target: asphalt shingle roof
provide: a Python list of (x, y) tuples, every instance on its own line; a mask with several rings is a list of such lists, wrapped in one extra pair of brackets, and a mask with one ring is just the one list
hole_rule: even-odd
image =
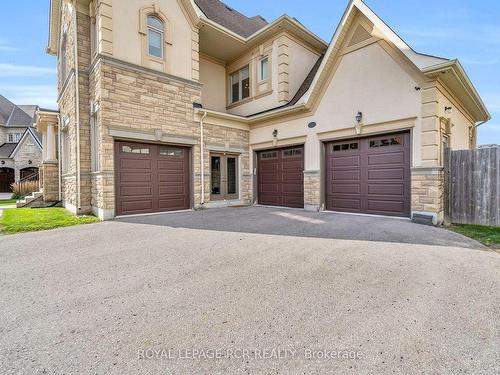
[(0, 146), (0, 157), (7, 158), (8, 158), (17, 145), (17, 143), (6, 143)]
[(205, 15), (209, 19), (245, 38), (253, 34), (267, 25), (269, 23), (261, 16), (248, 17), (233, 9), (219, 0), (194, 0), (196, 4)]
[(34, 105), (28, 105), (18, 106), (8, 100), (4, 96), (0, 95), (0, 126), (31, 127), (34, 123), (34, 118), (36, 110), (38, 107)]
[(247, 117), (251, 117), (260, 114), (269, 112), (277, 109), (289, 107), (297, 104), (300, 99), (304, 96), (311, 86), (314, 79), (325, 56), (323, 53), (318, 59), (314, 66), (313, 66), (294, 96), (289, 102), (283, 105), (273, 108), (247, 116)]

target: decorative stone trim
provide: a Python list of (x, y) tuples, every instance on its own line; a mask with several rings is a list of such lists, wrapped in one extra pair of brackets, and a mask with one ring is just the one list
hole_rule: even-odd
[(108, 56), (100, 55), (93, 61), (93, 63), (88, 70), (91, 71), (100, 63), (123, 69), (131, 70), (137, 73), (141, 73), (152, 74), (157, 76), (161, 78), (167, 79), (178, 83), (188, 85), (195, 89), (199, 89), (203, 86), (200, 83), (162, 72), (152, 69), (148, 68)]
[(286, 103), (290, 100), (289, 87), (289, 50), (288, 41), (287, 37), (283, 36), (278, 39), (278, 101), (282, 104)]
[(168, 143), (176, 144), (189, 145), (194, 145), (198, 144), (198, 139), (194, 137), (184, 137), (172, 135), (167, 135), (160, 132), (135, 130), (124, 128), (109, 128), (109, 135), (116, 138), (122, 138), (126, 139), (148, 141)]

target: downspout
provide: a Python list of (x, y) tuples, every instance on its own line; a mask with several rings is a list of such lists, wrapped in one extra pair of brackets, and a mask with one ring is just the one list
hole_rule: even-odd
[(76, 127), (76, 143), (76, 172), (77, 194), (77, 215), (81, 209), (81, 177), (80, 172), (81, 168), (80, 161), (80, 101), (79, 78), (79, 71), (78, 48), (78, 41), (77, 4), (77, 0), (73, 0), (74, 10), (74, 53), (75, 75), (75, 97)]
[(477, 124), (474, 125), (474, 129), (475, 135), (474, 133), (475, 141), (475, 148), (477, 148), (477, 131), (478, 127), (482, 126), (483, 125), (490, 120), (484, 120), (486, 121), (482, 121)]
[(204, 170), (204, 121), (208, 114), (206, 110), (200, 120), (200, 134), (201, 132), (200, 138), (201, 166), (201, 199), (200, 203), (202, 208), (204, 207), (205, 201)]
[(57, 115), (58, 121), (58, 156), (57, 154), (58, 160), (58, 201), (62, 201), (62, 163), (61, 144), (61, 133), (62, 135), (61, 128), (62, 125), (61, 120), (61, 115), (59, 114)]

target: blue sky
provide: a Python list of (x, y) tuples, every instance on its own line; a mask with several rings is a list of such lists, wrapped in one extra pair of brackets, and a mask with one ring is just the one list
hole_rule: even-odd
[[(450, 58), (459, 58), (486, 104), (494, 119), (479, 129), (479, 143), (500, 143), (500, 22), (500, 2), (493, 0), (476, 1), (466, 0), (441, 0), (437, 7), (435, 0), (366, 0), (367, 4), (417, 51)], [(7, 15), (0, 24), (0, 93), (18, 104), (35, 104), (50, 108), (56, 108), (56, 59), (45, 53), (48, 29), (47, 21), (49, 0), (19, 0), (2, 4), (2, 14)], [(227, 4), (247, 15), (260, 14), (270, 21), (285, 13), (296, 18), (322, 38), (329, 42), (346, 5), (348, 0), (311, 0), (305, 1), (263, 0), (225, 0)]]

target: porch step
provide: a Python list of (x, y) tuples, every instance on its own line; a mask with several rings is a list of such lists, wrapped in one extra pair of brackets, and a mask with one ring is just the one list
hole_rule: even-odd
[(16, 206), (18, 208), (28, 207), (32, 205), (35, 202), (42, 199), (43, 197), (43, 192), (39, 191), (40, 192), (34, 192), (30, 195), (25, 197), (22, 199), (17, 201)]

